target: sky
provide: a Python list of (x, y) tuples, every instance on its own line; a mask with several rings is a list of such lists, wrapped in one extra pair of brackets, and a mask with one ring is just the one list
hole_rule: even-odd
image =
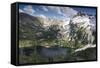
[(81, 7), (83, 8), (75, 7), (68, 7), (54, 6), (50, 6), (36, 5), (31, 5), (23, 4), (19, 4), (19, 12), (23, 12), (33, 16), (39, 16), (45, 18), (47, 17), (52, 18), (61, 19), (65, 19), (73, 17), (73, 15), (76, 15), (79, 11), (80, 13), (80, 11), (90, 15), (96, 15), (96, 9), (94, 8), (87, 8)]

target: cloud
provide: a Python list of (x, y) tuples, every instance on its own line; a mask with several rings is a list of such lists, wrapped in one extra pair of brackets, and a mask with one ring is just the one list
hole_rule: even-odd
[[(27, 6), (25, 6), (23, 9), (19, 9), (19, 12), (23, 12), (33, 16), (35, 15), (35, 16), (39, 16), (40, 15), (41, 17), (46, 18), (45, 13), (46, 12), (46, 14), (50, 14), (51, 13), (53, 18), (58, 18), (58, 17), (64, 19), (70, 18), (77, 14), (77, 11), (70, 7), (61, 7), (61, 6), (40, 6), (40, 8), (38, 8), (39, 6), (36, 7), (37, 8), (33, 7), (32, 5), (27, 5)], [(40, 12), (40, 11), (44, 12), (44, 16), (43, 13), (38, 13), (38, 11)], [(36, 8), (37, 10), (35, 10)], [(43, 9), (41, 10), (41, 9)], [(47, 17), (49, 17), (47, 16)], [(38, 13), (38, 14), (37, 13)], [(53, 14), (52, 13), (53, 13)], [(37, 15), (36, 14), (37, 14)], [(57, 15), (57, 16), (56, 16)]]
[(54, 16), (52, 17), (55, 19), (58, 17)]
[(48, 12), (48, 8), (45, 6), (41, 6), (41, 7), (44, 11)]
[(61, 9), (60, 11), (60, 7), (54, 6), (47, 6), (48, 9), (58, 14), (62, 14)]
[(51, 11), (64, 17), (72, 17), (77, 14), (77, 11), (72, 8), (68, 7), (64, 7), (54, 6), (47, 6), (44, 8), (49, 10), (48, 11), (50, 10)]
[(20, 14), (21, 13), (23, 13), (25, 12), (21, 9), (19, 9)]
[(72, 8), (68, 7), (63, 7), (61, 8), (62, 14), (64, 17), (72, 17), (77, 14), (77, 11)]
[(35, 11), (31, 5), (27, 5), (29, 6), (25, 6), (23, 10), (24, 10), (25, 13), (32, 15), (36, 12)]
[(42, 14), (40, 14), (37, 16), (44, 18), (46, 18), (46, 16)]

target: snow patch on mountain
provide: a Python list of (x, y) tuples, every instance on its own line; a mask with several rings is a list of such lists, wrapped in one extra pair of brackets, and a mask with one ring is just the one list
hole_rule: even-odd
[(94, 31), (96, 26), (94, 25), (96, 25), (96, 21), (94, 16), (90, 17), (92, 16), (86, 15), (82, 15), (84, 16), (78, 15), (76, 17), (72, 18), (72, 22), (73, 24), (77, 24), (78, 27), (90, 28), (93, 32)]

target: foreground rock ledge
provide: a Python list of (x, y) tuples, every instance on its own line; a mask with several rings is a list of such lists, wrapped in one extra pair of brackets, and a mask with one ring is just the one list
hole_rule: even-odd
[(77, 60), (96, 60), (96, 45), (91, 45), (89, 44), (84, 47), (79, 49), (76, 49), (74, 53), (73, 54), (73, 55), (76, 61)]

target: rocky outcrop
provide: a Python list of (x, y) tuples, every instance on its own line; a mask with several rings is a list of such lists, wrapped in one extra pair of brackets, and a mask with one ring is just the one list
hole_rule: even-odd
[(81, 60), (96, 60), (96, 45), (88, 45), (84, 47), (79, 49), (76, 49), (74, 53), (73, 52), (74, 60), (80, 61)]

